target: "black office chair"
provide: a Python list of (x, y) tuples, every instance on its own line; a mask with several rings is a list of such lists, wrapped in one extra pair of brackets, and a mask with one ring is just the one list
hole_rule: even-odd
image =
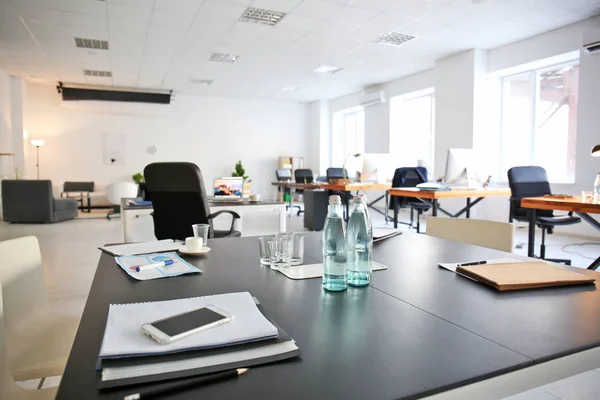
[[(544, 168), (537, 166), (522, 166), (509, 169), (508, 174), (509, 185), (511, 190), (509, 222), (514, 220), (528, 222), (528, 210), (520, 207), (521, 199), (527, 197), (539, 197), (551, 194), (550, 186), (546, 172)], [(542, 229), (542, 240), (540, 250), (540, 258), (550, 261), (563, 263), (570, 265), (572, 261), (564, 259), (549, 259), (545, 257), (546, 248), (545, 243), (545, 238), (546, 232), (552, 235), (554, 226), (563, 226), (576, 224), (581, 222), (581, 219), (573, 216), (571, 212), (564, 216), (554, 216), (553, 210), (536, 210), (536, 225)]]
[(344, 179), (344, 174), (346, 178), (349, 178), (347, 171), (345, 168), (344, 168), (331, 167), (326, 170), (327, 181), (330, 182), (333, 180), (342, 179)]
[[(278, 181), (291, 181), (292, 179), (292, 173), (290, 169), (280, 169), (276, 170), (276, 177)], [(292, 205), (291, 207), (296, 209), (297, 207), (298, 211), (297, 215), (299, 215), (301, 211), (301, 207), (298, 205)], [(291, 189), (289, 188), (284, 188), (283, 190), (284, 194), (288, 192), (291, 197)], [(286, 211), (290, 209), (290, 204), (286, 206)]]
[[(308, 184), (313, 183), (313, 179), (314, 181), (312, 170), (308, 169), (296, 169), (294, 172), (294, 176), (296, 184), (297, 183), (304, 184)], [(303, 194), (305, 190), (301, 189), (296, 189), (296, 193), (300, 193)], [(300, 209), (297, 213), (298, 216), (303, 213), (304, 213), (304, 210)]]
[[(234, 230), (235, 221), (240, 219), (240, 215), (232, 211), (224, 210), (211, 214), (201, 172), (195, 164), (184, 162), (163, 162), (150, 164), (143, 169), (147, 188), (147, 199), (151, 201), (154, 209), (153, 215), (156, 239), (172, 239), (183, 240), (187, 237), (193, 236), (192, 224), (210, 224), (209, 238), (236, 237), (242, 236), (240, 232)], [(230, 231), (214, 231), (212, 220), (222, 214), (230, 214), (233, 218)]]
[[(427, 182), (427, 169), (423, 167), (403, 167), (395, 170), (394, 176), (392, 182), (392, 188), (414, 187), (421, 183)], [(410, 212), (411, 210), (409, 227), (413, 229), (414, 221), (414, 212), (417, 211), (417, 218), (416, 229), (417, 233), (420, 233), (420, 218), (423, 213), (429, 210), (430, 205), (414, 199), (400, 196), (390, 196), (389, 204), (389, 208), (393, 210), (396, 215), (401, 208), (410, 208)], [(397, 224), (393, 227), (397, 229)]]

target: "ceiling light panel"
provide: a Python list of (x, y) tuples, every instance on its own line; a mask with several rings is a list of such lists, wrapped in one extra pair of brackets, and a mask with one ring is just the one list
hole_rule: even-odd
[(250, 7), (249, 7), (240, 18), (240, 21), (244, 22), (248, 22), (273, 26), (275, 25), (287, 14), (280, 12)]
[(94, 70), (84, 69), (83, 71), (85, 76), (104, 77), (112, 77), (112, 71)]
[(106, 50), (108, 50), (109, 49), (108, 42), (109, 41), (92, 39), (81, 38), (75, 37), (74, 40), (77, 48), (82, 48)]
[(326, 74), (334, 74), (344, 69), (336, 66), (323, 65), (313, 70), (314, 73), (317, 74), (321, 75)]
[(234, 55), (221, 53), (212, 53), (209, 58), (209, 61), (225, 63), (234, 63), (239, 57), (238, 55)]
[(282, 87), (280, 90), (283, 92), (294, 92), (299, 90), (301, 88), (292, 86), (288, 86), (286, 87)]
[(375, 38), (375, 43), (378, 43), (386, 45), (396, 46), (400, 46), (416, 38), (415, 36), (408, 35), (400, 33), (394, 32), (390, 32), (386, 34), (376, 39)]

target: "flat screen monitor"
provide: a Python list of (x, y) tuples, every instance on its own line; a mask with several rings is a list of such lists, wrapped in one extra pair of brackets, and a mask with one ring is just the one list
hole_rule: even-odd
[(243, 183), (243, 179), (235, 177), (226, 177), (224, 178), (218, 178), (213, 180), (214, 196), (215, 199), (242, 199)]
[(447, 153), (447, 157), (444, 182), (449, 185), (470, 187), (478, 185), (477, 184), (474, 167), (474, 158), (472, 149), (449, 148)]
[(363, 163), (361, 175), (361, 181), (366, 182), (386, 183), (392, 180), (395, 170), (395, 168), (391, 154), (383, 153), (364, 153), (362, 159), (363, 159)]

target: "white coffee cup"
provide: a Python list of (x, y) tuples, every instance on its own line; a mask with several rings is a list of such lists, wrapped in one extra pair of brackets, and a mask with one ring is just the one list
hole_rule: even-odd
[(189, 237), (185, 239), (185, 244), (188, 252), (198, 252), (202, 251), (203, 245), (203, 238), (201, 237)]
[(250, 195), (250, 201), (260, 201), (260, 194), (254, 194), (254, 193)]

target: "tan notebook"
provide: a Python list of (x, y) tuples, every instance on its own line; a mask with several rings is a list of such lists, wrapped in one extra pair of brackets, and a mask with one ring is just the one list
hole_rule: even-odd
[(460, 266), (455, 271), (460, 274), (495, 288), (501, 291), (572, 285), (578, 284), (591, 283), (595, 281), (595, 278), (561, 267), (543, 262), (521, 262), (515, 263), (488, 264), (469, 266)]

